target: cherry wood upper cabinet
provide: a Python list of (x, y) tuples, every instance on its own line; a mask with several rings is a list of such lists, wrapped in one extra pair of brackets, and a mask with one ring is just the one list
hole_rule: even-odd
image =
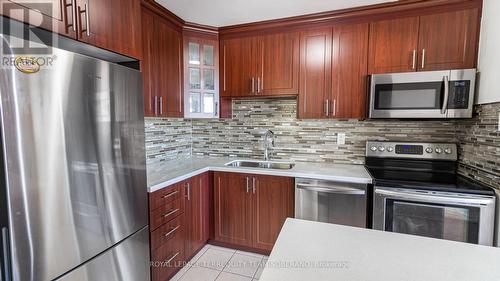
[(419, 69), (424, 71), (469, 68), (474, 68), (477, 48), (479, 17), (479, 10), (478, 8), (430, 15), (420, 17), (419, 43), (418, 44), (420, 52)]
[(77, 5), (76, 12), (78, 31), (77, 35), (79, 40), (101, 48), (116, 52), (124, 55), (139, 59), (141, 56), (141, 49), (140, 0), (76, 0)]
[(332, 61), (332, 28), (324, 28), (324, 29), (305, 31), (301, 32), (300, 37), (300, 83), (298, 105), (299, 106), (298, 113), (298, 118), (323, 118), (327, 117), (329, 110), (329, 104), (331, 95)]
[(269, 96), (278, 95), (276, 96), (293, 95), (298, 95), (299, 75), (299, 33), (281, 33), (259, 37), (258, 50), (257, 91), (257, 95)]
[(255, 77), (254, 73), (255, 73), (257, 67), (254, 59), (255, 55), (252, 53), (256, 51), (256, 38), (250, 37), (230, 39), (221, 41), (220, 46), (221, 51), (220, 60), (220, 72), (221, 90), (220, 92), (222, 97), (241, 97), (254, 95), (256, 90)]
[(143, 83), (145, 116), (150, 117), (183, 117), (183, 104), (181, 79), (182, 59), (182, 33), (166, 20), (159, 15), (144, 7), (142, 9), (142, 26), (143, 28), (142, 41), (144, 52), (141, 62), (141, 69), (143, 73)]
[(380, 21), (371, 23), (370, 28), (370, 37), (368, 67), (370, 73), (412, 72), (416, 70), (418, 50), (417, 49), (419, 25), (419, 17), (412, 17), (408, 18), (404, 18)]
[(270, 176), (255, 176), (256, 180), (256, 190), (254, 195), (255, 205), (255, 229), (254, 248), (266, 250), (272, 250), (277, 238), (286, 219), (290, 217), (294, 217), (294, 178)]
[(367, 95), (366, 91), (367, 75), (368, 41), (369, 24), (358, 24), (334, 27), (333, 32), (332, 78), (332, 95), (329, 116), (333, 118), (349, 118), (364, 119), (366, 116), (366, 109)]
[(71, 0), (52, 0), (38, 1), (12, 0), (0, 0), (0, 14), (7, 17), (60, 34), (69, 37), (76, 39), (77, 27), (75, 24), (74, 13), (77, 6), (73, 7)]
[(252, 197), (249, 188), (249, 178), (246, 174), (232, 173), (220, 173), (216, 172), (214, 176), (215, 186), (214, 194), (215, 232), (215, 240), (242, 246), (252, 247), (253, 243), (252, 239), (253, 235), (252, 233), (253, 225), (252, 223), (253, 213)]

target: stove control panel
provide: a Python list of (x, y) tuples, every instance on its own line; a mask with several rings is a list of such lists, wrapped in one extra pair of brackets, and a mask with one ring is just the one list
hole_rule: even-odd
[(366, 146), (366, 156), (369, 157), (403, 158), (426, 159), (456, 161), (458, 158), (457, 145), (453, 143), (422, 143), (377, 141), (367, 141)]

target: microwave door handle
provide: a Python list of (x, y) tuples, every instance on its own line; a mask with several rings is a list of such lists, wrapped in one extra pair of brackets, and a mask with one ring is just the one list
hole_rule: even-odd
[(444, 94), (443, 105), (441, 109), (441, 114), (446, 114), (448, 108), (449, 98), (449, 80), (448, 76), (444, 76)]

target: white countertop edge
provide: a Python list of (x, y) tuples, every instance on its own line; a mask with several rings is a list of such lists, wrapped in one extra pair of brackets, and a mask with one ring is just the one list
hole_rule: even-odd
[(293, 171), (293, 168), (289, 170), (283, 170), (259, 169), (240, 167), (216, 166), (208, 166), (194, 170), (168, 180), (148, 187), (148, 194), (162, 189), (169, 186), (190, 178), (209, 171), (218, 172), (226, 172), (241, 173), (263, 175), (281, 176), (285, 177), (314, 179), (325, 180), (358, 184), (372, 184), (373, 180), (371, 178), (355, 177), (350, 177), (330, 175), (315, 174)]

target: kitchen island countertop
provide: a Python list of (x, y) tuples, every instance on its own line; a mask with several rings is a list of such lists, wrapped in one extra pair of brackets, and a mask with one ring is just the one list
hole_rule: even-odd
[(256, 168), (230, 167), (224, 165), (227, 163), (237, 159), (233, 158), (227, 158), (194, 157), (190, 158), (167, 161), (156, 164), (150, 164), (147, 168), (148, 192), (153, 192), (205, 172), (209, 171), (230, 172), (293, 177), (298, 177), (354, 183), (365, 184), (372, 184), (372, 178), (363, 165), (335, 164), (321, 163), (295, 162), (295, 166), (292, 169), (284, 170)]
[(500, 281), (500, 248), (490, 247), (389, 232), (293, 219), (287, 219), (269, 258), (267, 265), (260, 277), (260, 281), (301, 281), (306, 280), (381, 281)]

